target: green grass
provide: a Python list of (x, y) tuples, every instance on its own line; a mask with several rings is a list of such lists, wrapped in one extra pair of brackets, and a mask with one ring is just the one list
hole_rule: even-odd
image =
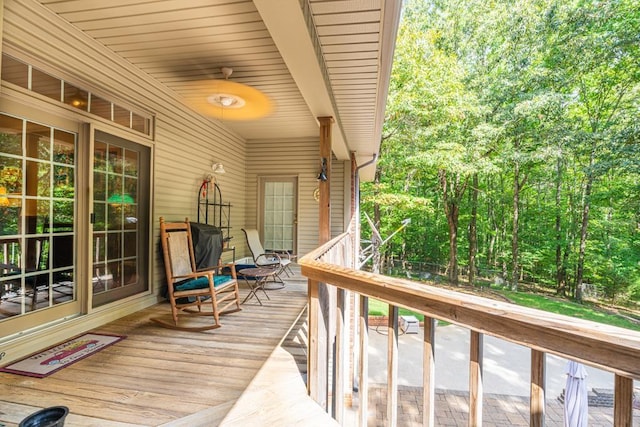
[(534, 308), (549, 312), (566, 315), (572, 317), (579, 318), (596, 322), (620, 327), (628, 329), (640, 331), (640, 324), (635, 323), (624, 317), (604, 311), (587, 304), (580, 304), (566, 300), (554, 298), (550, 298), (543, 295), (515, 292), (503, 290), (501, 293), (518, 305)]
[[(516, 292), (501, 290), (500, 292), (516, 304), (527, 307), (539, 309), (545, 311), (588, 320), (596, 322), (620, 327), (628, 329), (640, 331), (640, 325), (631, 321), (627, 318), (598, 309), (587, 304), (580, 304), (565, 300), (547, 297), (543, 295)], [(388, 304), (370, 297), (369, 302), (369, 315), (376, 316), (384, 316), (388, 315)], [(412, 315), (419, 319), (419, 321), (423, 321), (424, 315), (407, 310), (409, 309), (399, 308), (399, 315)]]
[[(389, 305), (381, 301), (370, 298), (369, 301), (369, 315), (374, 316), (388, 316), (388, 311)], [(414, 312), (404, 308), (399, 308), (399, 315), (412, 315), (416, 317), (420, 322), (424, 321), (424, 315), (419, 313)]]

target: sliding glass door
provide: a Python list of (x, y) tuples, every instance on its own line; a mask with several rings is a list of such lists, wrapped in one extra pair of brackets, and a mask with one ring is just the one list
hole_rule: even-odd
[(78, 133), (3, 113), (0, 117), (0, 322), (5, 336), (36, 326), (42, 323), (79, 313), (81, 309), (77, 276), (76, 259), (77, 228), (76, 223), (78, 169), (77, 171)]
[(101, 132), (96, 132), (94, 140), (93, 159), (93, 211), (92, 218), (93, 240), (93, 251), (92, 286), (94, 307), (115, 301), (148, 290), (149, 202), (150, 148), (136, 143)]

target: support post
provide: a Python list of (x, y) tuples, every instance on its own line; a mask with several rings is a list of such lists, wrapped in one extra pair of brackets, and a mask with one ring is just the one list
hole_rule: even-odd
[[(317, 325), (315, 330), (311, 330), (310, 324), (310, 335), (319, 337), (315, 347), (317, 354), (312, 356), (318, 361), (314, 374), (318, 376), (317, 381), (318, 388), (316, 393), (312, 396), (326, 411), (331, 412), (333, 405), (328, 405), (329, 393), (329, 361), (334, 357), (335, 335), (335, 321), (332, 317), (332, 306), (335, 302), (335, 294), (326, 283), (315, 282), (316, 290), (316, 309), (315, 313)], [(331, 240), (331, 214), (330, 197), (332, 128), (333, 118), (329, 117), (318, 117), (320, 125), (320, 159), (326, 159), (325, 168), (326, 181), (319, 181), (319, 244), (323, 244)], [(338, 397), (332, 394), (332, 400)], [(312, 335), (316, 332), (323, 335)]]
[(331, 172), (332, 128), (333, 118), (329, 117), (318, 117), (320, 124), (320, 160), (326, 159), (326, 169), (325, 174), (327, 179), (324, 181), (319, 181), (319, 190), (320, 194), (319, 201), (319, 244), (327, 243), (331, 238), (331, 215), (330, 192)]

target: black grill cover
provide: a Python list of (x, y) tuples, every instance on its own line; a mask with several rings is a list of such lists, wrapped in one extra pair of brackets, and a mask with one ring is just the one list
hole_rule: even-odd
[(219, 260), (222, 252), (223, 241), (221, 229), (212, 225), (200, 223), (190, 222), (190, 226), (192, 235), (196, 265), (197, 270), (215, 267), (219, 264)]

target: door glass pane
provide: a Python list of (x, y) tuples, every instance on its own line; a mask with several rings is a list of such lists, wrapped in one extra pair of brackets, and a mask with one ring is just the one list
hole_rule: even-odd
[(51, 164), (50, 162), (40, 162), (29, 160), (27, 160), (24, 176), (25, 190), (26, 196), (43, 197), (49, 197), (50, 193), (50, 182), (51, 176), (50, 172)]
[(264, 211), (262, 211), (264, 244), (266, 250), (294, 252), (295, 202), (295, 180), (280, 181), (269, 179), (264, 181), (263, 194), (263, 201)]
[[(0, 145), (0, 227), (0, 320), (28, 314), (33, 311), (47, 309), (68, 301), (76, 301), (75, 266), (75, 197), (76, 167), (75, 163), (76, 135), (46, 126), (0, 114), (0, 141), (7, 141), (7, 145)], [(21, 149), (24, 140), (25, 152)]]
[(93, 176), (94, 180), (93, 267), (93, 297), (94, 306), (102, 305), (147, 290), (148, 220), (150, 153), (149, 148), (97, 131), (95, 141)]
[(58, 130), (54, 130), (54, 137), (53, 158), (54, 162), (70, 165), (75, 164), (75, 136), (70, 133)]
[(0, 115), (0, 153), (11, 154), (21, 156), (23, 153), (22, 139), (23, 133), (23, 121), (16, 118), (4, 115)]
[(27, 123), (26, 138), (26, 146), (27, 156), (37, 159), (50, 160), (51, 133), (51, 129), (48, 127), (33, 123)]

